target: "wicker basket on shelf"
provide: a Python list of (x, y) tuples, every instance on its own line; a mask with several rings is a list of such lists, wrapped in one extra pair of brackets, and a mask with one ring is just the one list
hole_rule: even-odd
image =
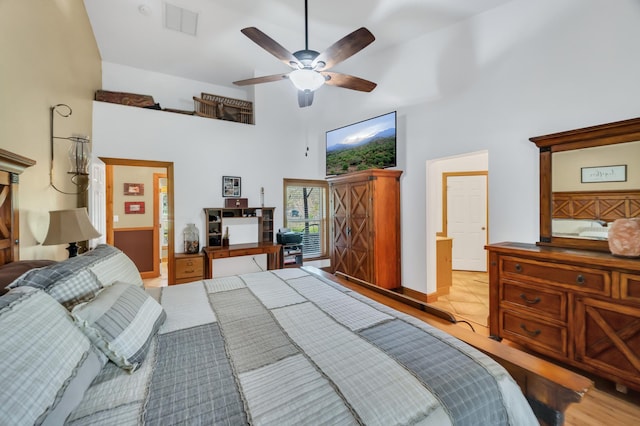
[(196, 115), (206, 117), (238, 122), (248, 124), (253, 124), (253, 106), (252, 102), (244, 100), (225, 97), (212, 94), (202, 93), (200, 98), (193, 96), (195, 104), (194, 108)]

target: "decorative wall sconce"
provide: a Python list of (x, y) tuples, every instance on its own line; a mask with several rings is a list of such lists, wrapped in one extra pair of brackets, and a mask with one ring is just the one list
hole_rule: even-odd
[[(89, 137), (75, 134), (69, 137), (62, 137), (54, 136), (54, 113), (66, 118), (72, 114), (72, 108), (65, 104), (58, 104), (50, 107), (51, 121), (51, 152), (50, 175), (50, 185), (59, 192), (70, 195), (79, 194), (87, 190), (89, 185), (88, 173), (88, 169), (90, 158)], [(70, 181), (79, 188), (77, 192), (66, 192), (56, 187), (53, 177), (54, 173), (54, 141), (55, 139), (72, 141), (68, 152), (68, 156), (70, 164), (67, 174), (71, 175)]]

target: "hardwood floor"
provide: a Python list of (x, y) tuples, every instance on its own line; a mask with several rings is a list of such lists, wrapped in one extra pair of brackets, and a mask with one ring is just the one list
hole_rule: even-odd
[[(565, 414), (565, 426), (635, 425), (640, 423), (640, 392), (630, 390), (626, 395), (616, 391), (614, 384), (585, 372), (571, 368), (575, 371), (593, 380), (597, 386), (588, 392), (581, 403), (571, 405)], [(449, 295), (439, 297), (438, 301), (432, 304), (453, 314), (457, 319), (468, 321), (477, 333), (489, 336), (488, 323), (488, 274), (479, 272), (453, 271), (453, 283)], [(469, 328), (469, 324), (461, 323), (458, 325)]]
[(155, 278), (143, 279), (144, 287), (162, 287), (168, 285), (168, 280), (167, 261), (160, 263), (160, 276)]

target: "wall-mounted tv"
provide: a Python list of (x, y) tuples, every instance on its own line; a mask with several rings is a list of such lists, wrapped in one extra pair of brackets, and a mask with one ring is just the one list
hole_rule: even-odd
[(326, 132), (326, 176), (337, 175), (357, 171), (375, 168), (386, 168), (396, 166), (396, 130), (397, 124), (395, 111)]

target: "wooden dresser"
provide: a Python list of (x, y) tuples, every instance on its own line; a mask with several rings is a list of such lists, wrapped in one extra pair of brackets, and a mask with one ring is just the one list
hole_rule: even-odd
[(608, 253), (585, 250), (546, 247), (529, 244), (506, 242), (487, 246), (490, 262), (490, 332), (492, 336), (508, 339), (540, 353), (611, 380), (621, 389), (626, 386), (640, 390), (640, 260), (616, 257)]

